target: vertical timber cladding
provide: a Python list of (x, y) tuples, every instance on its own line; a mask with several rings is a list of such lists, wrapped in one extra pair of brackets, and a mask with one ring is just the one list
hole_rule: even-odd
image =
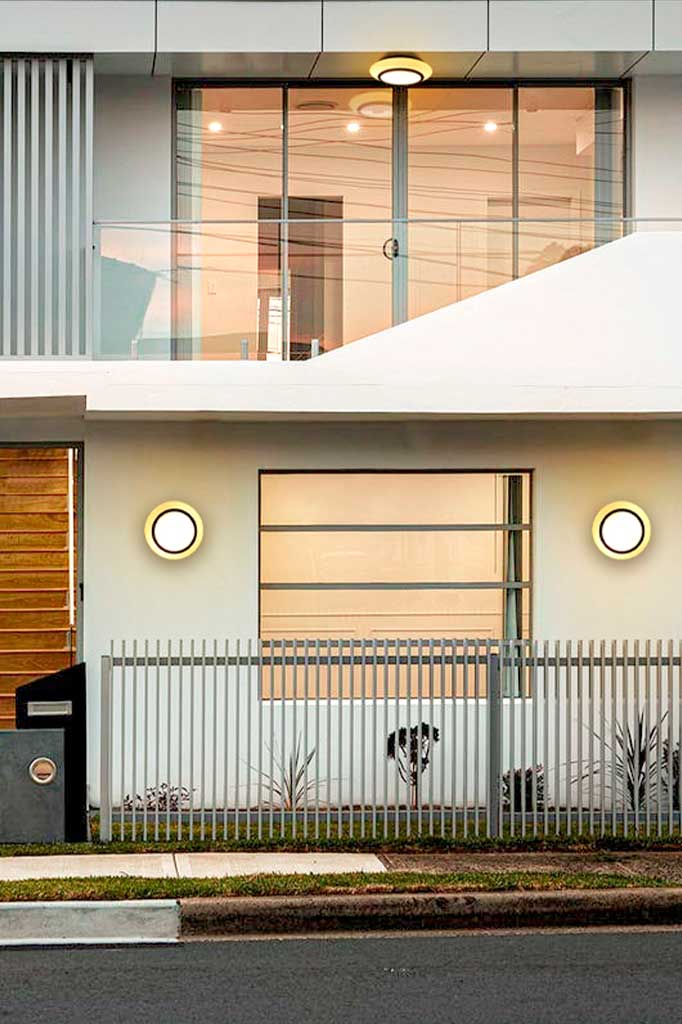
[(79, 525), (77, 521), (79, 452), (76, 448), (18, 448), (0, 448), (0, 728), (15, 728), (15, 694), (17, 687), (33, 679), (72, 665), (76, 657), (76, 611), (78, 576), (77, 554)]
[(84, 357), (90, 354), (92, 344), (93, 142), (93, 59), (36, 57), (0, 57), (0, 305), (0, 357)]

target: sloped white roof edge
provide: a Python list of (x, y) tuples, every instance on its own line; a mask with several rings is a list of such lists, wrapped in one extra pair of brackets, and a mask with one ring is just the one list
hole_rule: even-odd
[(679, 325), (679, 270), (682, 265), (682, 232), (640, 232), (454, 305), (438, 310), (306, 362), (0, 361), (0, 416), (12, 416), (18, 407), (33, 415), (54, 415), (55, 399), (64, 399), (64, 407), (81, 408), (84, 418), (295, 419), (581, 417), (682, 417), (682, 348)]

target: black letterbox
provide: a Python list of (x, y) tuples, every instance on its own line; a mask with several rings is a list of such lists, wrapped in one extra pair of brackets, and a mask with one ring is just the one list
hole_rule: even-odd
[(86, 680), (85, 663), (80, 664), (32, 681), (18, 688), (16, 695), (16, 719), (17, 729), (64, 729), (65, 836), (66, 842), (80, 842), (88, 840), (87, 797), (87, 757)]

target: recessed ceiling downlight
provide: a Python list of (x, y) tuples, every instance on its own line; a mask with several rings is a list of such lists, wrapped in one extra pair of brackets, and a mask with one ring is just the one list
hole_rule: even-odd
[(307, 111), (330, 111), (337, 108), (338, 104), (330, 100), (312, 100), (299, 102), (296, 106), (296, 110)]
[(165, 502), (153, 509), (148, 516), (145, 525), (145, 539), (153, 552), (163, 558), (174, 560), (186, 558), (197, 550), (203, 539), (203, 523), (200, 515), (193, 507), (183, 502), (175, 500)]
[(391, 90), (374, 88), (355, 95), (349, 100), (349, 107), (355, 114), (363, 118), (378, 120), (391, 120), (393, 111), (393, 96)]
[(594, 519), (592, 531), (595, 544), (600, 551), (608, 557), (620, 560), (630, 559), (642, 553), (649, 543), (651, 536), (651, 525), (648, 516), (640, 506), (628, 501), (621, 500), (610, 503), (599, 510)]
[(370, 74), (376, 79), (386, 85), (407, 87), (416, 85), (428, 79), (432, 73), (432, 68), (424, 61), (411, 57), (397, 55), (384, 58), (371, 65)]

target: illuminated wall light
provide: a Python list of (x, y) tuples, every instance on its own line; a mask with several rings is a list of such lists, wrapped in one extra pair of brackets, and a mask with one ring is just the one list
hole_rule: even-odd
[(432, 67), (420, 59), (399, 55), (384, 58), (372, 64), (369, 70), (372, 77), (386, 85), (409, 87), (420, 83), (431, 77)]
[(223, 124), (219, 121), (216, 120), (209, 122), (208, 127), (209, 132), (216, 134), (223, 131)]
[(146, 519), (144, 531), (146, 542), (154, 553), (163, 558), (171, 560), (183, 559), (194, 553), (202, 543), (204, 530), (202, 518), (193, 507), (181, 501), (174, 500), (162, 503), (153, 509)]
[(496, 121), (488, 120), (483, 126), (483, 130), (488, 133), (491, 134), (495, 133), (498, 129), (498, 125)]
[(641, 507), (629, 501), (619, 500), (608, 504), (599, 510), (593, 521), (592, 532), (594, 541), (598, 549), (609, 558), (620, 560), (626, 560), (637, 556), (645, 550), (651, 538), (651, 524), (648, 516)]
[(361, 129), (360, 123), (356, 122), (351, 122), (346, 125), (346, 129), (349, 133), (354, 134), (358, 133)]

